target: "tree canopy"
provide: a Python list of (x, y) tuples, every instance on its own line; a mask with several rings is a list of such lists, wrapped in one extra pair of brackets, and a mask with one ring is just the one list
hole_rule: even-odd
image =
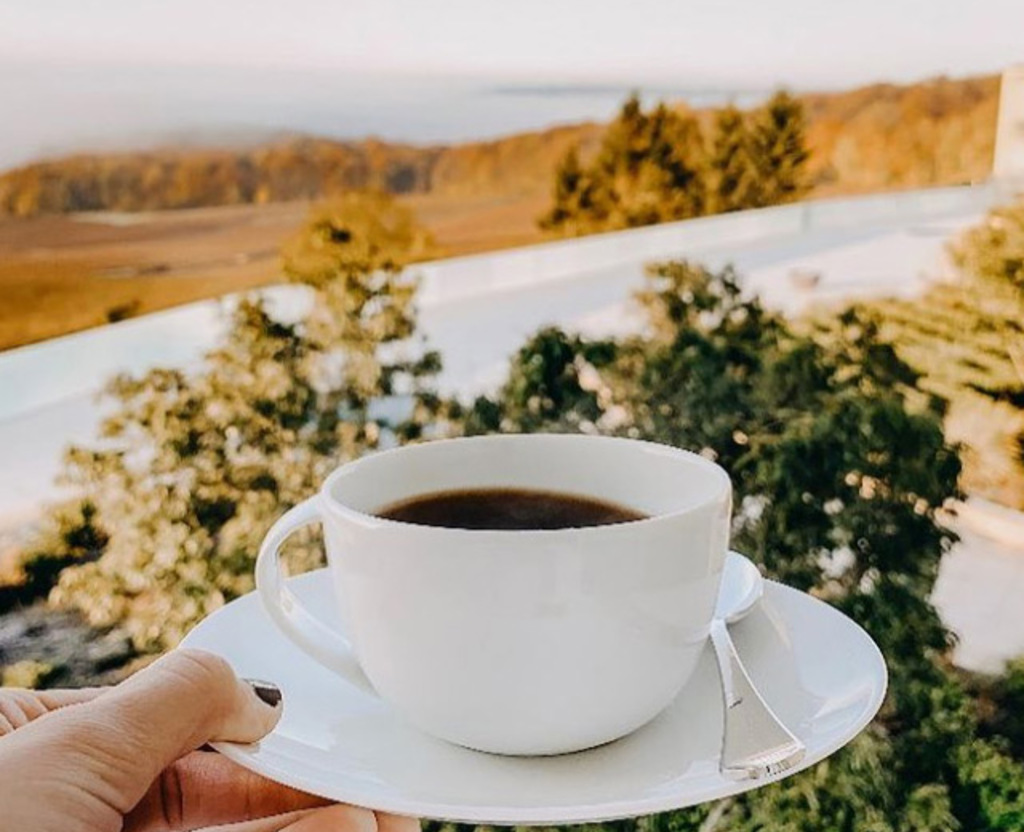
[(805, 170), (809, 156), (804, 115), (800, 101), (780, 91), (759, 110), (747, 115), (732, 106), (717, 112), (709, 138), (693, 113), (661, 103), (646, 112), (637, 94), (630, 97), (605, 131), (594, 160), (584, 167), (576, 149), (572, 147), (555, 171), (552, 207), (538, 222), (543, 229), (569, 235), (640, 226), (792, 201), (805, 194), (808, 186)]
[[(1009, 743), (1020, 741), (1012, 718), (999, 729), (981, 727), (981, 711), (947, 661), (951, 638), (929, 600), (942, 554), (955, 539), (938, 514), (957, 493), (958, 453), (944, 441), (939, 417), (916, 391), (917, 376), (878, 335), (874, 323), (848, 312), (826, 342), (802, 335), (741, 292), (737, 275), (729, 268), (716, 273), (687, 262), (672, 262), (651, 267), (648, 288), (638, 298), (648, 313), (648, 335), (620, 340), (589, 340), (552, 328), (536, 334), (512, 360), (507, 382), (496, 396), (478, 398), (465, 420), (468, 432), (547, 430), (601, 432), (666, 442), (695, 450), (721, 462), (733, 477), (737, 507), (732, 544), (759, 562), (768, 575), (824, 598), (857, 620), (880, 644), (890, 670), (890, 693), (877, 721), (845, 750), (809, 771), (744, 796), (662, 817), (606, 825), (613, 832), (647, 829), (746, 832), (765, 830), (878, 830), (1019, 830), (1024, 822), (1024, 769)], [(1016, 701), (1016, 682), (1008, 683), (1004, 701)]]
[(784, 90), (774, 95), (755, 116), (752, 132), (754, 166), (758, 176), (759, 190), (755, 207), (787, 203), (800, 199), (809, 189), (805, 171), (809, 158), (805, 137), (806, 120), (802, 103)]
[(710, 205), (713, 213), (722, 213), (744, 209), (758, 204), (758, 174), (754, 164), (754, 150), (749, 128), (742, 112), (732, 105), (718, 111), (715, 117), (712, 144), (709, 156), (712, 195)]

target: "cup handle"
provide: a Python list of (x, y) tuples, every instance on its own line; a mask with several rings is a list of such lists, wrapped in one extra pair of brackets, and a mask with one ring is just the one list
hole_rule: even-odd
[(265, 609), (276, 626), (295, 644), (320, 664), (344, 678), (348, 682), (364, 692), (377, 696), (376, 692), (358, 664), (350, 642), (334, 629), (325, 624), (308, 611), (285, 584), (279, 559), (280, 548), (293, 531), (323, 520), (317, 505), (318, 497), (314, 496), (291, 508), (274, 523), (264, 539), (257, 558), (255, 570), (255, 583)]

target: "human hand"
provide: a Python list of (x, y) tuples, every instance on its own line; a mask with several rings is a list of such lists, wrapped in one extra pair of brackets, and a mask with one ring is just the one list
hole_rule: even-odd
[(417, 820), (344, 805), (327, 806), (325, 800), (270, 782), (238, 767), (219, 754), (196, 750), (211, 741), (255, 742), (274, 728), (282, 712), (276, 688), (263, 689), (263, 699), (251, 684), (238, 680), (225, 660), (200, 651), (178, 649), (115, 688), (40, 692), (0, 689), (0, 830), (41, 832), (169, 832), (207, 828), (237, 832), (419, 832)]

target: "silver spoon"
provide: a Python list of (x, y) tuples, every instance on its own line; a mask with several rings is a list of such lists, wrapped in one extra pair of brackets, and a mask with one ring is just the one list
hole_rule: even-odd
[(757, 779), (787, 771), (803, 759), (806, 749), (803, 743), (784, 725), (754, 686), (732, 642), (727, 626), (744, 618), (762, 598), (764, 590), (763, 578), (752, 562), (744, 556), (730, 551), (726, 559), (719, 597), (710, 630), (721, 679), (724, 703), (722, 747), (719, 768), (724, 776), (737, 780)]

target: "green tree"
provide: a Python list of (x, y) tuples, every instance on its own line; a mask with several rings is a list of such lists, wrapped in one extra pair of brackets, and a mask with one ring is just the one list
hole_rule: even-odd
[(854, 312), (841, 316), (837, 329), (823, 342), (800, 333), (741, 292), (738, 278), (729, 268), (717, 273), (683, 261), (654, 266), (640, 299), (649, 316), (646, 336), (598, 343), (556, 330), (543, 330), (518, 353), (500, 395), (476, 401), (466, 429), (598, 431), (665, 442), (699, 451), (720, 461), (732, 473), (737, 505), (733, 544), (761, 563), (770, 575), (826, 599), (860, 622), (880, 644), (890, 669), (890, 694), (877, 722), (846, 750), (807, 772), (739, 798), (656, 819), (623, 822), (620, 828), (639, 831), (651, 825), (704, 832), (818, 831), (887, 832), (1017, 829), (1024, 806), (1024, 771), (999, 742), (982, 736), (975, 702), (947, 664), (949, 637), (929, 599), (941, 556), (954, 538), (936, 514), (956, 495), (960, 463), (955, 449), (945, 445), (938, 415), (916, 389), (917, 375), (880, 339), (874, 322)]
[(752, 139), (743, 113), (732, 105), (718, 111), (715, 116), (712, 147), (709, 156), (709, 173), (711, 192), (710, 205), (712, 213), (723, 213), (755, 207), (759, 204), (758, 185), (758, 172), (753, 159), (751, 144)]
[(809, 154), (806, 143), (806, 121), (803, 104), (786, 91), (778, 91), (754, 117), (752, 148), (754, 162), (759, 178), (759, 206), (782, 204), (799, 200), (809, 189), (806, 171)]
[(521, 432), (551, 431), (556, 432), (573, 432), (593, 428), (596, 421), (602, 417), (607, 406), (600, 389), (588, 384), (586, 375), (606, 366), (617, 356), (617, 346), (611, 341), (588, 342), (576, 336), (569, 336), (559, 328), (549, 327), (539, 331), (517, 353), (499, 399), (495, 401), (484, 396), (478, 397), (465, 417), (462, 430), (470, 434), (502, 431)]
[[(157, 369), (138, 379), (120, 378), (110, 388), (118, 409), (104, 424), (102, 443), (69, 451), (66, 478), (95, 509), (96, 524), (107, 538), (99, 559), (64, 571), (51, 597), (59, 604), (80, 609), (95, 626), (124, 626), (139, 650), (160, 650), (174, 645), (195, 622), (232, 598), (251, 590), (253, 560), (264, 532), (279, 513), (314, 491), (329, 469), (385, 442), (418, 436), (435, 412), (436, 399), (423, 384), (438, 368), (438, 358), (414, 344), (415, 322), (412, 306), (415, 285), (400, 268), (418, 241), (410, 217), (381, 197), (353, 197), (314, 211), (308, 226), (286, 253), (287, 274), (310, 287), (309, 310), (298, 321), (279, 321), (260, 299), (242, 301), (234, 312), (227, 337), (195, 373)], [(307, 539), (295, 558), (302, 567), (317, 562), (320, 553)], [(387, 412), (371, 404), (389, 399), (398, 405)]]
[(986, 715), (986, 726), (990, 736), (1004, 741), (1012, 754), (1017, 760), (1024, 761), (1024, 655), (1008, 663), (1003, 674), (984, 688), (982, 694), (991, 702), (993, 707)]

